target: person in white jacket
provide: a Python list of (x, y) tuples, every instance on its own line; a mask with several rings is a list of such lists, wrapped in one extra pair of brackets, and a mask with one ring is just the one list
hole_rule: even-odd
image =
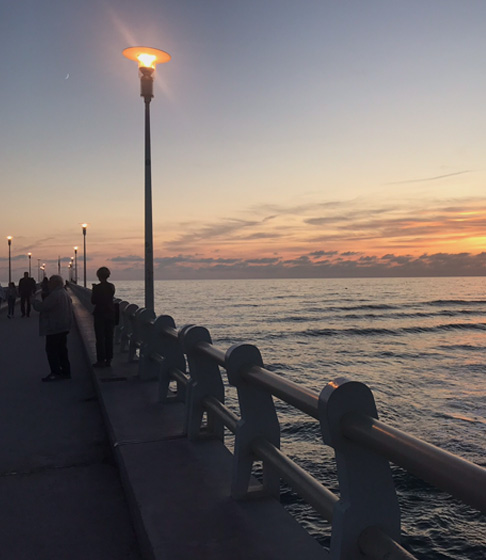
[(39, 321), (39, 334), (46, 337), (46, 352), (51, 371), (42, 381), (56, 381), (71, 378), (71, 370), (68, 356), (67, 341), (67, 336), (72, 326), (73, 317), (72, 302), (70, 297), (64, 287), (64, 282), (61, 276), (54, 275), (49, 278), (49, 295), (42, 301), (35, 299), (33, 305), (35, 310), (40, 312)]

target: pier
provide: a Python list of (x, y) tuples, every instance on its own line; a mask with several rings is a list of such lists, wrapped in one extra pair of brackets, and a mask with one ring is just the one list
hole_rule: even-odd
[[(41, 338), (37, 336), (37, 317), (8, 321), (1, 315), (2, 357), (3, 382), (2, 426), (7, 444), (2, 448), (2, 484), (8, 489), (7, 498), (0, 507), (4, 537), (13, 551), (11, 558), (205, 558), (209, 559), (326, 558), (349, 560), (356, 558), (395, 559), (413, 558), (400, 545), (400, 514), (389, 466), (391, 460), (483, 512), (486, 508), (486, 470), (381, 423), (376, 417), (376, 408), (370, 391), (363, 384), (343, 379), (331, 381), (319, 395), (266, 370), (257, 348), (245, 344), (223, 351), (212, 345), (210, 333), (202, 327), (191, 326), (178, 329), (169, 316), (158, 317), (127, 302), (121, 302), (121, 321), (117, 331), (118, 350), (112, 368), (93, 371), (94, 340), (88, 290), (72, 286), (77, 328), (69, 337), (74, 379), (51, 384), (39, 382), (47, 366)], [(319, 421), (324, 443), (335, 448), (341, 497), (334, 495), (289, 459), (279, 448), (280, 432), (273, 400), (276, 396)], [(331, 553), (327, 553), (279, 504), (280, 478), (285, 480), (332, 525)], [(105, 497), (94, 480), (59, 493), (59, 504), (48, 493), (61, 487), (57, 478), (90, 464), (103, 466), (111, 475)], [(238, 392), (239, 414), (226, 408), (221, 369)], [(33, 499), (28, 484), (39, 474), (47, 476), (44, 499)], [(76, 527), (79, 541), (59, 538), (58, 525)], [(47, 554), (18, 554), (22, 535), (34, 550), (45, 549)], [(122, 551), (105, 551), (114, 535), (120, 535)], [(225, 446), (225, 430), (234, 434), (234, 453)], [(262, 461), (262, 476), (258, 479), (251, 474), (254, 461)], [(35, 536), (34, 519), (46, 520), (39, 535)], [(57, 451), (49, 451), (52, 432)], [(84, 417), (83, 405), (90, 409), (89, 420)], [(74, 554), (63, 554), (71, 546)]]

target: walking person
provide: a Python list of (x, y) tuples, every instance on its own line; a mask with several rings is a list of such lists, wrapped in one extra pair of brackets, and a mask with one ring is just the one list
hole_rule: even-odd
[(18, 294), (17, 289), (14, 282), (10, 282), (6, 291), (6, 296), (8, 308), (7, 315), (8, 318), (12, 318), (14, 316), (15, 304)]
[(34, 279), (30, 277), (28, 272), (24, 272), (24, 276), (19, 282), (19, 289), (20, 299), (21, 315), (23, 318), (26, 314), (29, 318), (31, 309), (31, 298), (35, 295), (36, 287), (36, 283)]
[(71, 378), (71, 370), (68, 356), (67, 337), (72, 325), (73, 315), (72, 302), (70, 297), (64, 287), (64, 282), (62, 277), (58, 275), (54, 275), (49, 278), (49, 295), (42, 301), (38, 300), (34, 300), (33, 305), (35, 310), (40, 312), (39, 321), (39, 334), (46, 337), (46, 344), (45, 348), (50, 369), (50, 374), (41, 380), (47, 382), (62, 380)]
[(92, 291), (91, 302), (95, 306), (93, 311), (96, 342), (96, 348), (97, 360), (93, 367), (99, 368), (104, 367), (110, 367), (113, 356), (113, 351), (114, 331), (116, 319), (116, 315), (114, 301), (115, 285), (107, 281), (110, 276), (110, 270), (106, 267), (100, 267), (96, 274), (101, 283), (92, 285)]
[(41, 299), (44, 300), (49, 294), (49, 285), (48, 278), (46, 277), (44, 277), (42, 281), (40, 286), (41, 288)]

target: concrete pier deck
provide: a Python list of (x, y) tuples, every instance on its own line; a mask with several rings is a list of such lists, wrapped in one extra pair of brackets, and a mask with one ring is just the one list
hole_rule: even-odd
[(31, 318), (7, 320), (5, 310), (0, 315), (0, 431), (2, 444), (0, 448), (0, 517), (0, 548), (3, 559), (133, 559), (141, 557), (155, 560), (210, 559), (261, 560), (265, 559), (326, 558), (328, 553), (272, 498), (237, 502), (230, 497), (231, 453), (218, 441), (189, 442), (182, 434), (182, 404), (159, 404), (157, 382), (140, 381), (136, 364), (127, 362), (127, 355), (117, 352), (111, 368), (93, 371), (90, 365), (94, 359), (94, 336), (90, 314), (73, 295), (78, 328), (69, 335), (69, 349), (74, 379), (42, 384), (40, 380), (48, 371), (42, 340), (37, 333), (37, 314), (33, 312)]
[(32, 312), (30, 318), (21, 318), (17, 305), (14, 319), (7, 319), (5, 306), (0, 312), (0, 557), (4, 560), (121, 560), (139, 560), (141, 556), (117, 468), (114, 461), (81, 338), (76, 330), (69, 335), (69, 351), (72, 368), (72, 380), (52, 383), (41, 383), (41, 378), (50, 373), (44, 349), (44, 338), (38, 335), (38, 313)]

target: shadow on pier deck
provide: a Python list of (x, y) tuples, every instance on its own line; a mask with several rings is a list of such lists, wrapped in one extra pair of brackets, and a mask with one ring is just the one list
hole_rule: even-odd
[[(0, 491), (3, 498), (0, 504), (0, 546), (4, 560), (43, 559), (140, 559), (137, 542), (144, 558), (174, 560), (194, 558), (200, 560), (326, 558), (327, 552), (296, 523), (277, 501), (267, 498), (251, 501), (235, 501), (230, 497), (231, 455), (219, 441), (188, 442), (182, 435), (182, 404), (163, 405), (159, 404), (156, 383), (139, 381), (136, 364), (128, 364), (126, 354), (116, 356), (111, 369), (92, 371), (94, 340), (92, 317), (73, 296), (78, 327), (69, 337), (73, 380), (42, 384), (39, 379), (48, 373), (42, 338), (37, 335), (37, 315), (34, 311), (31, 318), (8, 320), (4, 310), (0, 315), (0, 336), (3, 342), (0, 357), (0, 429), (2, 445), (0, 453)], [(119, 468), (137, 539), (134, 535), (127, 506), (113, 461), (113, 453)], [(100, 406), (105, 422), (104, 428), (100, 418)]]

